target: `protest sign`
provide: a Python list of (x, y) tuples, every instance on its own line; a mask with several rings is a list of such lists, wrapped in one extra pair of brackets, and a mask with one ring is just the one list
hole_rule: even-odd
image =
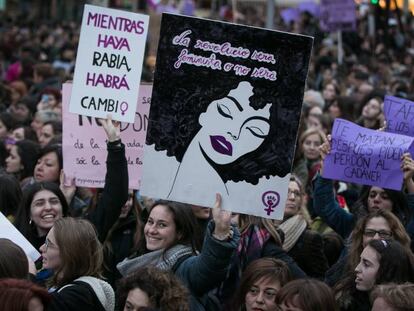
[[(65, 174), (69, 179), (75, 177), (75, 185), (82, 187), (92, 187), (99, 188), (104, 186), (105, 180), (107, 151), (106, 142), (106, 135), (104, 130), (97, 119), (73, 114), (69, 112), (69, 99), (71, 95), (72, 85), (69, 83), (64, 83), (62, 92), (63, 98), (62, 102), (63, 114), (63, 162)], [(136, 105), (137, 109), (134, 124), (125, 123), (121, 123), (121, 138), (126, 148), (126, 157), (128, 162), (129, 184), (129, 188), (134, 189), (139, 189), (144, 145), (147, 126), (149, 109), (151, 99), (152, 85), (141, 85), (140, 90), (140, 96)]]
[(320, 26), (323, 31), (327, 31), (332, 32), (340, 30), (343, 31), (352, 31), (356, 30), (356, 9), (354, 0), (320, 0)]
[(386, 122), (386, 131), (414, 137), (414, 102), (404, 99), (392, 96), (386, 95), (384, 101), (384, 114)]
[(377, 186), (388, 189), (401, 190), (403, 179), (403, 173), (400, 167), (402, 155), (406, 152), (413, 154), (413, 144), (414, 138), (402, 135), (373, 130), (361, 127), (351, 122), (337, 118), (332, 131), (331, 152), (325, 159), (323, 173), (323, 177), (338, 180), (366, 185)]
[(16, 228), (0, 211), (0, 238), (10, 239), (11, 241), (21, 247), (28, 257), (32, 259), (35, 262), (41, 255), (33, 246)]
[(114, 120), (133, 123), (135, 119), (135, 111), (138, 95), (149, 20), (148, 16), (139, 14), (88, 5), (85, 5), (77, 55), (72, 92), (69, 112), (93, 117), (106, 118), (107, 114), (112, 114)]
[(304, 86), (313, 41), (311, 37), (170, 14), (163, 14), (146, 143), (144, 154), (144, 163), (141, 193), (153, 197), (211, 207), (214, 202), (216, 193), (221, 193), (223, 209), (270, 218), (281, 219), (283, 215), (303, 97)]

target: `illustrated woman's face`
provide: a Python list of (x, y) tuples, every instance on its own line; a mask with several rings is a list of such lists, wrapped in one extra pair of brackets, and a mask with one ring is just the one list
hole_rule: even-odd
[(229, 164), (244, 155), (257, 149), (262, 143), (268, 134), (270, 127), (269, 119), (271, 103), (267, 104), (264, 108), (256, 110), (250, 106), (249, 98), (253, 95), (253, 86), (248, 82), (243, 81), (224, 98), (213, 101), (208, 107), (206, 112), (201, 114), (199, 118), (199, 122), (202, 127), (200, 131), (197, 135), (199, 140), (200, 147), (209, 158), (214, 162), (218, 164)]
[(357, 289), (361, 291), (370, 291), (374, 287), (377, 273), (380, 265), (378, 254), (372, 247), (368, 246), (364, 248), (364, 249), (360, 257), (360, 262), (355, 269), (356, 273), (356, 277), (355, 281)]

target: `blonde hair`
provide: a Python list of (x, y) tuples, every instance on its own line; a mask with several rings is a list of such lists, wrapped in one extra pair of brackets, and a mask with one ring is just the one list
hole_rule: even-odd
[(54, 225), (53, 229), (57, 245), (60, 251), (61, 265), (55, 272), (52, 281), (53, 285), (61, 286), (66, 284), (81, 276), (91, 276), (100, 278), (103, 264), (103, 253), (101, 244), (98, 239), (96, 231), (94, 227), (88, 220), (67, 217), (57, 220)]

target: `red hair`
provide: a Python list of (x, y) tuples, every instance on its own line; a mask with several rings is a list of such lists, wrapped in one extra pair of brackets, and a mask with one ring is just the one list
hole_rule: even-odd
[(2, 307), (2, 310), (15, 311), (21, 311), (28, 310), (29, 303), (32, 298), (39, 298), (46, 309), (51, 299), (51, 297), (45, 288), (43, 288), (27, 280), (21, 279), (0, 279), (0, 299)]

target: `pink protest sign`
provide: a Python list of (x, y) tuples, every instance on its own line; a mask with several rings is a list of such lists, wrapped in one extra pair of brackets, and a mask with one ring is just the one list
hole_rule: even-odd
[[(103, 188), (105, 180), (107, 149), (106, 148), (106, 134), (96, 118), (73, 114), (69, 112), (69, 101), (71, 94), (72, 84), (66, 82), (63, 86), (63, 160), (65, 174), (69, 178), (75, 177), (75, 185), (83, 187)], [(140, 88), (135, 119), (134, 123), (121, 123), (121, 138), (126, 147), (126, 155), (128, 163), (129, 181), (129, 188), (134, 189), (140, 189), (140, 183), (143, 152), (143, 148), (145, 141), (152, 90), (152, 85), (141, 85)]]

